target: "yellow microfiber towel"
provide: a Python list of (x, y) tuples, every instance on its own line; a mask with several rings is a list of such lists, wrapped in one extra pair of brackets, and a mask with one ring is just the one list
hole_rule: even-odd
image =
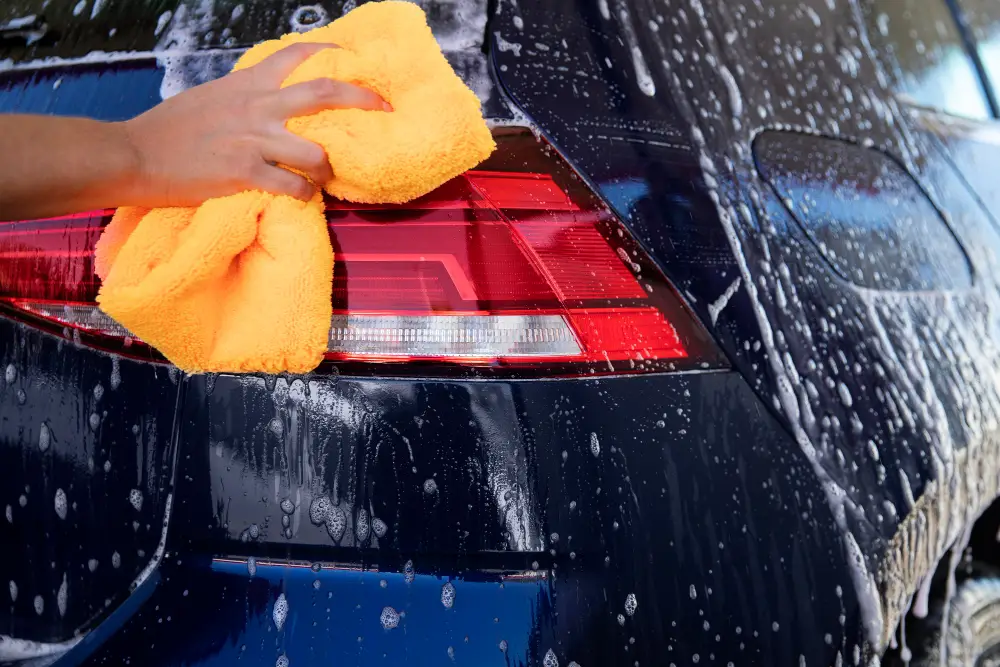
[[(197, 207), (153, 209), (119, 208), (94, 252), (96, 269), (103, 282), (98, 299), (101, 309), (186, 372), (308, 372), (317, 366), (327, 348), (331, 316), (333, 257), (321, 195), (306, 203), (287, 196), (252, 191), (210, 200)], [(423, 10), (409, 2), (387, 0), (361, 6), (326, 27), (257, 44), (240, 58), (234, 69), (252, 66), (280, 49), (298, 42), (335, 43), (342, 48), (319, 51), (292, 72), (283, 85), (325, 77), (369, 87), (392, 105), (392, 113), (352, 109), (330, 110), (288, 120), (288, 129), (325, 147), (335, 177), (323, 189), (339, 198), (362, 203), (400, 203), (419, 197), (484, 160), (496, 147), (481, 114), (479, 101), (447, 63), (427, 24)]]

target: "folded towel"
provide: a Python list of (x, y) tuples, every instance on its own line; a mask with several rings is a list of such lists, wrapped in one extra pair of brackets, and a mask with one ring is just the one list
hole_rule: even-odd
[[(308, 372), (317, 366), (327, 348), (331, 316), (333, 256), (320, 195), (305, 203), (289, 197), (254, 191), (210, 200), (195, 208), (119, 209), (96, 247), (95, 267), (103, 282), (98, 299), (101, 309), (186, 372)], [(299, 66), (282, 85), (325, 77), (362, 85), (377, 93), (394, 107), (391, 113), (356, 110), (331, 110), (287, 121), (288, 129), (325, 147), (335, 176), (323, 189), (338, 198), (365, 203), (399, 203), (427, 193), (485, 159), (496, 146), (481, 115), (479, 100), (451, 70), (427, 25), (423, 10), (410, 2), (390, 1), (365, 4), (329, 25), (303, 34), (292, 34), (254, 46), (240, 58), (234, 69), (252, 66), (283, 47), (299, 42), (336, 43), (342, 48), (323, 50)]]

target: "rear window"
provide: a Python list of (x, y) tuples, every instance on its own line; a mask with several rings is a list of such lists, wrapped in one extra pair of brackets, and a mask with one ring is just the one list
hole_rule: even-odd
[[(300, 0), (0, 0), (0, 97), (0, 111), (83, 114), (109, 120), (128, 117), (181, 90), (226, 74), (245, 47), (294, 31), (306, 31), (326, 24), (362, 3), (355, 0), (326, 0), (311, 3)], [(430, 26), (454, 70), (482, 100), (487, 114), (501, 117), (505, 112), (493, 89), (483, 48), (486, 31), (488, 0), (414, 0), (426, 12)], [(160, 87), (153, 98), (148, 95), (151, 85)]]
[(966, 22), (976, 42), (980, 59), (994, 92), (1000, 90), (1000, 4), (994, 0), (958, 0)]
[[(190, 51), (198, 49), (243, 48), (291, 31), (305, 31), (328, 23), (360, 3), (355, 0), (325, 0), (318, 2), (295, 0), (94, 0), (1, 0), (0, 5), (0, 28), (7, 25), (6, 37), (0, 33), (0, 70), (4, 59), (20, 62), (52, 57), (79, 58), (96, 51), (109, 52), (164, 50)], [(436, 36), (446, 52), (477, 51), (482, 48), (487, 16), (487, 0), (416, 0), (426, 13)], [(45, 29), (25, 30), (20, 28), (33, 16)]]
[(990, 109), (973, 61), (966, 49), (953, 16), (945, 0), (870, 0), (864, 7), (873, 41), (901, 99), (912, 104), (970, 118), (983, 119), (990, 117)]

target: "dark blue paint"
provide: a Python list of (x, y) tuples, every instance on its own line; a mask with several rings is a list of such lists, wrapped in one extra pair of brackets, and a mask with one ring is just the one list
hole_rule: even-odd
[[(110, 358), (1, 321), (0, 368), (13, 359), (21, 375), (13, 386), (0, 388), (0, 450), (11, 504), (26, 483), (42, 497), (10, 526), (0, 519), (3, 572), (24, 584), (15, 603), (0, 606), (0, 632), (50, 641), (92, 630), (64, 664), (273, 664), (284, 653), (292, 664), (445, 664), (449, 645), (458, 664), (539, 664), (549, 649), (564, 664), (635, 665), (702, 664), (829, 665), (862, 644), (857, 598), (839, 533), (816, 474), (775, 405), (775, 389), (749, 297), (742, 287), (713, 323), (708, 308), (741, 274), (690, 138), (690, 126), (658, 73), (656, 99), (636, 93), (630, 54), (617, 21), (604, 22), (595, 2), (520, 3), (519, 17), (532, 33), (565, 40), (588, 78), (545, 77), (552, 55), (525, 42), (523, 55), (493, 51), (498, 88), (487, 107), (492, 116), (509, 116), (499, 91), (519, 105), (617, 212), (723, 346), (737, 371), (549, 381), (352, 378), (188, 378), (175, 385), (165, 368), (122, 360), (123, 388), (101, 399), (111, 406), (96, 436), (87, 431), (94, 383), (110, 377)], [(933, 473), (918, 424), (886, 434), (865, 342), (872, 335), (871, 320), (846, 317), (842, 336), (819, 342), (847, 357), (854, 400), (867, 437), (879, 433), (888, 479), (879, 483), (859, 441), (831, 443), (849, 458), (831, 474), (870, 508), (887, 499), (903, 508), (899, 472), (909, 475), (917, 495)], [(990, 210), (996, 210), (996, 151), (975, 138), (976, 125), (922, 128), (942, 145), (910, 174), (922, 188), (935, 183), (934, 200), (977, 269), (983, 249), (1000, 247)], [(0, 109), (127, 118), (155, 103), (162, 75), (150, 62), (1, 74)], [(794, 269), (811, 317), (822, 317), (833, 303), (864, 311), (856, 291), (833, 271), (773, 190), (759, 202), (783, 248), (801, 252)], [(142, 589), (128, 596), (130, 582), (153, 550), (169, 490), (175, 493), (164, 565)], [(873, 570), (902, 517), (877, 519), (875, 512), (853, 529)], [(130, 429), (136, 421), (152, 426), (143, 465), (116, 455), (112, 476), (89, 470), (90, 456), (135, 449)], [(321, 496), (340, 504), (347, 526), (339, 541), (309, 519), (310, 502)], [(65, 525), (51, 515), (53, 485), (86, 503)], [(131, 527), (127, 496), (139, 474), (149, 490), (139, 529)], [(86, 571), (87, 555), (120, 547), (122, 570)], [(76, 573), (65, 618), (55, 612), (54, 593), (67, 567)], [(800, 146), (780, 160), (807, 173), (811, 149), (826, 160), (836, 149)], [(52, 418), (55, 442), (47, 460), (37, 452), (37, 424)], [(291, 603), (288, 622), (280, 634), (272, 624), (273, 603), (282, 591)], [(408, 612), (397, 628), (384, 631), (377, 620), (384, 605)], [(503, 2), (490, 27), (514, 34), (512, 8)], [(359, 529), (363, 511), (387, 523), (383, 537)], [(446, 579), (457, 587), (456, 608), (444, 609), (439, 594)], [(818, 342), (789, 336), (789, 354), (804, 355)], [(636, 2), (639, 43), (656, 41)], [(752, 175), (736, 174), (718, 187), (742, 192)], [(828, 413), (844, 416), (836, 394), (823, 388)], [(46, 611), (39, 617), (29, 604), (36, 590), (45, 595)], [(295, 501), (286, 533), (281, 500)], [(961, 296), (971, 310), (982, 306), (975, 291)], [(759, 251), (746, 258), (756, 272), (766, 254)], [(638, 596), (635, 615), (625, 614), (628, 594)], [(871, 130), (893, 152), (888, 130)], [(868, 168), (881, 159), (872, 151), (859, 159)], [(413, 562), (415, 581), (405, 583), (406, 561)], [(260, 560), (254, 577), (246, 570), (249, 557)], [(282, 12), (266, 13), (270, 28), (276, 26)]]
[(163, 69), (158, 69), (154, 61), (138, 61), (117, 64), (110, 68), (106, 65), (86, 65), (69, 68), (50, 68), (34, 71), (0, 72), (0, 113), (30, 113), (89, 117), (106, 121), (127, 120), (145, 111), (161, 100), (159, 91), (163, 76)]
[[(173, 480), (174, 450), (171, 444), (178, 388), (164, 369), (120, 359), (116, 376), (113, 359), (0, 317), (0, 368), (15, 368), (14, 382), (0, 381), (0, 468), (7, 476), (0, 492), (0, 579), (0, 633), (38, 641), (62, 641), (91, 626), (127, 596), (132, 583), (153, 556), (162, 535), (162, 520)], [(60, 613), (56, 597), (65, 575), (68, 592), (65, 613)], [(65, 519), (56, 514), (55, 496), (62, 489), (67, 501)], [(143, 501), (138, 511), (130, 501), (131, 490), (141, 490)], [(44, 423), (50, 435), (47, 450), (40, 447), (40, 432)], [(42, 597), (44, 607), (40, 615), (34, 608), (34, 596)], [(10, 581), (17, 586), (16, 601), (8, 590)], [(4, 516), (10, 507), (11, 522)]]
[[(842, 278), (863, 287), (882, 290), (944, 290), (967, 289), (972, 285), (971, 267), (963, 250), (931, 201), (905, 169), (888, 156), (846, 142), (789, 132), (771, 132), (762, 133), (754, 142), (754, 154), (758, 169), (785, 204), (824, 258)], [(887, 202), (892, 202), (892, 214), (887, 216)]]
[[(430, 575), (417, 575), (408, 583), (400, 573), (367, 572), (326, 566), (317, 572), (302, 564), (295, 566), (258, 564), (252, 577), (245, 563), (199, 561), (182, 564), (166, 563), (157, 589), (125, 625), (85, 665), (143, 664), (256, 665), (271, 667), (284, 654), (292, 665), (317, 664), (401, 664), (426, 665), (447, 663), (449, 646), (457, 664), (514, 665), (528, 664), (530, 632), (536, 615), (549, 606), (549, 584), (545, 579), (519, 580), (497, 575), (481, 581), (451, 580), (457, 592), (454, 606), (448, 610), (439, 602), (444, 579)], [(289, 610), (280, 632), (274, 623), (274, 605), (283, 593)], [(396, 628), (385, 629), (379, 619), (387, 605), (401, 614)], [(506, 641), (506, 653), (499, 648)]]

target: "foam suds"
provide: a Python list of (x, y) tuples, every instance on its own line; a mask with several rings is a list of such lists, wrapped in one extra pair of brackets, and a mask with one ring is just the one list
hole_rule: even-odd
[(4, 635), (0, 635), (0, 663), (11, 663), (38, 659), (60, 655), (71, 649), (79, 643), (80, 638), (76, 638), (62, 642), (53, 643), (37, 642), (14, 638)]
[(715, 325), (719, 315), (739, 289), (742, 278), (736, 278), (716, 301), (709, 304), (708, 308), (712, 324)]

